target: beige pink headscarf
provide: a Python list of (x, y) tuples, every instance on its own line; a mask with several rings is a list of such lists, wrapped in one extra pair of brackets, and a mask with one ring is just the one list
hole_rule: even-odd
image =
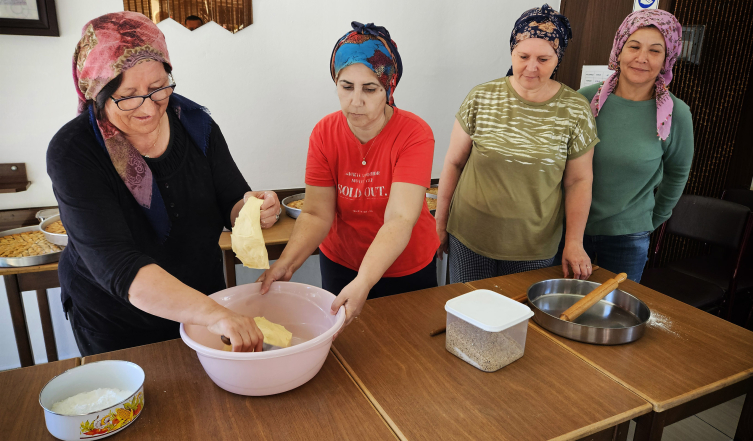
[[(164, 36), (157, 26), (143, 14), (125, 11), (103, 15), (88, 22), (82, 29), (82, 35), (73, 55), (73, 76), (78, 96), (78, 114), (87, 110), (87, 100), (94, 100), (105, 85), (127, 70), (145, 61), (152, 60), (170, 65), (169, 57)], [(170, 223), (164, 203), (152, 173), (145, 160), (126, 138), (124, 134), (106, 119), (95, 119), (93, 110), (89, 108), (89, 118), (98, 139), (109, 155), (115, 169), (148, 218), (161, 242), (169, 235)]]
[(617, 59), (629, 37), (640, 28), (654, 25), (664, 36), (666, 48), (666, 55), (664, 65), (656, 79), (657, 133), (662, 140), (666, 140), (670, 133), (672, 119), (673, 103), (667, 87), (673, 76), (672, 69), (682, 49), (682, 28), (675, 16), (668, 12), (661, 10), (641, 10), (632, 13), (626, 17), (616, 33), (609, 61), (609, 69), (616, 71), (601, 86), (591, 102), (592, 113), (597, 117), (606, 100), (616, 87), (620, 76), (620, 67)]
[(164, 36), (158, 27), (144, 15), (134, 12), (125, 11), (103, 15), (88, 22), (82, 29), (82, 36), (76, 47), (73, 58), (73, 73), (74, 81), (79, 98), (78, 113), (85, 111), (87, 100), (94, 99), (107, 83), (128, 69), (146, 60), (154, 60), (171, 65)]

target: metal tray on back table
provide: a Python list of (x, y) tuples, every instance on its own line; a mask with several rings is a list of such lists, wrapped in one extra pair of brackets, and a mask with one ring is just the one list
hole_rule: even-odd
[(651, 315), (649, 308), (640, 300), (628, 293), (619, 289), (615, 289), (573, 322), (559, 319), (559, 315), (587, 294), (600, 285), (599, 283), (574, 279), (550, 279), (533, 284), (527, 291), (528, 300), (534, 312), (534, 321), (544, 328), (556, 334), (570, 339), (587, 343), (603, 345), (613, 345), (629, 343), (638, 339), (644, 334), (645, 326)]
[[(0, 267), (23, 267), (41, 265), (56, 262), (59, 260), (62, 250), (60, 251), (36, 256), (18, 257), (0, 257)], [(0, 237), (27, 232), (39, 231), (39, 225), (34, 225), (0, 232)]]

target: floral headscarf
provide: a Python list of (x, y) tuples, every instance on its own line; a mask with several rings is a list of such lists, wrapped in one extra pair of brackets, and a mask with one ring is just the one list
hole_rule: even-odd
[(667, 87), (673, 77), (672, 69), (682, 49), (682, 28), (675, 16), (665, 11), (656, 9), (654, 10), (639, 10), (628, 15), (623, 22), (616, 33), (609, 61), (609, 69), (616, 71), (601, 86), (591, 102), (592, 113), (597, 117), (606, 100), (616, 87), (620, 76), (620, 69), (618, 58), (629, 37), (640, 28), (654, 26), (661, 32), (665, 39), (666, 53), (664, 65), (656, 79), (655, 83), (657, 112), (657, 136), (665, 141), (669, 135), (672, 121), (673, 102)]
[[(164, 36), (157, 26), (143, 14), (125, 11), (103, 15), (90, 21), (83, 27), (82, 36), (76, 47), (73, 58), (73, 76), (79, 99), (78, 112), (86, 110), (87, 100), (94, 100), (105, 85), (130, 68), (149, 60), (170, 64), (169, 57)], [(129, 190), (146, 214), (159, 237), (163, 240), (169, 235), (170, 224), (166, 209), (155, 180), (145, 160), (120, 131), (106, 119), (100, 120), (93, 117), (93, 112), (90, 107), (90, 120), (97, 136), (106, 149), (117, 172)]]
[(353, 21), (351, 25), (354, 30), (347, 33), (337, 41), (332, 51), (330, 64), (331, 76), (335, 82), (339, 71), (350, 65), (360, 63), (374, 71), (386, 92), (388, 105), (394, 105), (393, 93), (402, 75), (402, 62), (395, 43), (391, 38), (389, 33), (384, 27), (376, 26), (372, 23), (364, 25)]
[[(553, 9), (547, 3), (541, 7), (528, 10), (522, 14), (515, 24), (511, 33), (510, 42), (511, 53), (519, 43), (524, 40), (530, 38), (540, 38), (545, 40), (553, 47), (558, 59), (558, 63), (553, 72), (552, 77), (556, 73), (570, 39), (572, 39), (572, 32), (569, 21), (566, 17)], [(506, 76), (513, 75), (511, 66)]]
[(88, 22), (82, 30), (82, 36), (76, 47), (73, 58), (73, 76), (79, 99), (78, 114), (85, 110), (87, 100), (93, 100), (107, 83), (128, 69), (146, 60), (154, 60), (171, 65), (164, 36), (158, 27), (143, 14), (125, 11), (103, 15)]

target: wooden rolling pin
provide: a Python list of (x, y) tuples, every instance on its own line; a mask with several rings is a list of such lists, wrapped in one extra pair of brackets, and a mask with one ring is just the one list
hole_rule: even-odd
[(625, 281), (627, 277), (626, 273), (620, 273), (613, 278), (609, 279), (580, 300), (574, 304), (562, 313), (559, 318), (566, 321), (574, 321), (604, 297), (618, 287), (621, 282)]

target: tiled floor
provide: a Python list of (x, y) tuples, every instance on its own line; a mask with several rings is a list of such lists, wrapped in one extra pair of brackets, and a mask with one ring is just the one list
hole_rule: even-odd
[[(744, 402), (746, 396), (742, 396), (735, 399), (680, 421), (665, 428), (663, 434), (662, 441), (730, 441), (734, 436)], [(631, 422), (628, 440), (632, 441), (635, 423)]]

